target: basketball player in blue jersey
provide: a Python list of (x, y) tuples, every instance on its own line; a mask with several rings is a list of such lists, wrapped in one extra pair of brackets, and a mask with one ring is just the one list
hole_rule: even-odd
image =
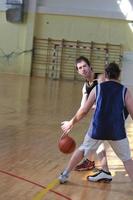
[[(105, 73), (106, 81), (102, 83), (97, 85), (91, 92), (84, 106), (78, 110), (76, 114), (70, 121), (66, 121), (62, 122), (62, 126), (61, 127), (64, 133), (64, 134), (68, 134), (69, 131), (73, 128), (74, 124), (80, 121), (89, 111), (94, 103), (96, 102), (96, 108), (92, 119), (91, 124), (88, 130), (83, 143), (74, 153), (69, 161), (68, 165), (64, 171), (59, 177), (60, 183), (64, 183), (68, 180), (69, 174), (71, 171), (82, 158), (88, 154), (92, 149), (96, 150), (103, 141), (107, 141), (109, 143), (116, 154), (121, 160), (132, 182), (133, 180), (133, 161), (131, 157), (131, 153), (130, 151), (129, 144), (125, 129), (125, 117), (124, 113), (125, 105), (132, 119), (133, 119), (133, 98), (130, 92), (124, 85), (120, 84), (118, 80), (120, 75), (120, 71), (119, 66), (115, 63), (111, 63), (105, 68)], [(107, 173), (108, 178), (113, 179), (110, 176), (110, 172), (106, 172), (102, 170), (93, 176), (89, 176), (86, 178), (90, 181), (97, 181), (100, 176), (100, 181), (104, 173)]]
[[(82, 56), (80, 56), (80, 57), (76, 59), (76, 67), (77, 71), (85, 80), (85, 82), (82, 89), (82, 94), (81, 107), (83, 107), (86, 102), (88, 98), (90, 93), (95, 86), (100, 82), (106, 81), (103, 74), (98, 75), (98, 77), (96, 77), (92, 69), (91, 65), (89, 61), (86, 57)], [(108, 172), (109, 171), (107, 162), (106, 153), (104, 146), (104, 144), (101, 144), (97, 151), (98, 152), (92, 151), (91, 151), (87, 157), (87, 158), (85, 157), (80, 164), (78, 164), (75, 168), (76, 171), (84, 171), (92, 169), (95, 167), (94, 157), (95, 153), (97, 153), (101, 166), (102, 169)], [(103, 178), (108, 179), (107, 174), (103, 174)], [(95, 106), (95, 104), (93, 107), (94, 110)], [(108, 178), (111, 178), (111, 174), (110, 177)]]

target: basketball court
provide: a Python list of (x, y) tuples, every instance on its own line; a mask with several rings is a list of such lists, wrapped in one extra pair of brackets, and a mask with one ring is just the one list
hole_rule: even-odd
[[(78, 0), (66, 1), (54, 0), (31, 0), (27, 1), (23, 0), (1, 0), (0, 5), (0, 113), (0, 200), (87, 200), (91, 199), (100, 200), (133, 200), (133, 184), (126, 173), (122, 163), (116, 156), (111, 148), (107, 145), (107, 155), (110, 169), (113, 179), (111, 183), (96, 183), (85, 180), (87, 176), (96, 172), (96, 170), (91, 170), (82, 172), (72, 171), (69, 180), (66, 184), (60, 184), (57, 178), (64, 169), (72, 154), (63, 154), (58, 147), (58, 142), (62, 132), (60, 127), (62, 121), (70, 119), (80, 106), (82, 92), (83, 80), (77, 72), (74, 66), (75, 59), (81, 55), (86, 56), (92, 63), (95, 74), (103, 73), (105, 65), (112, 61), (118, 62), (122, 70), (121, 81), (128, 86), (133, 95), (133, 41), (133, 15), (128, 16), (125, 14), (122, 2), (127, 2), (129, 10), (133, 12), (133, 3), (131, 0), (119, 1), (112, 0), (108, 2), (104, 0), (102, 11), (98, 1)], [(92, 111), (90, 111), (85, 119), (80, 123), (74, 127), (70, 134), (76, 142), (77, 147), (81, 144), (92, 117)], [(133, 156), (133, 122), (130, 115), (126, 121), (126, 128), (131, 150), (132, 158)], [(96, 168), (100, 165), (96, 155)]]
[[(43, 191), (44, 195), (41, 199), (54, 200), (59, 199), (86, 200), (90, 198), (111, 200), (112, 198), (117, 199), (129, 200), (132, 199), (133, 191), (130, 181), (125, 172), (122, 164), (110, 148), (107, 151), (110, 169), (113, 176), (113, 180), (110, 184), (104, 183), (93, 183), (86, 181), (86, 177), (89, 173), (93, 173), (92, 171), (82, 172), (73, 171), (67, 184), (61, 185), (55, 182), (55, 180), (64, 168), (71, 155), (62, 154), (59, 150), (57, 143), (61, 133), (60, 126), (60, 122), (67, 117), (76, 110), (80, 102), (80, 93), (82, 82), (78, 82), (45, 80), (41, 78), (32, 78), (7, 75), (2, 75), (0, 78), (1, 103), (0, 114), (0, 158), (1, 162), (0, 167), (0, 177), (1, 181), (0, 188), (1, 199), (7, 199), (32, 200), (38, 193)], [(74, 129), (71, 134), (76, 141), (77, 145), (81, 144), (90, 117), (90, 113), (87, 118)], [(133, 124), (130, 118), (128, 118), (126, 124), (128, 134), (132, 150), (132, 144), (133, 138), (132, 134), (133, 128)], [(80, 91), (70, 97), (71, 91), (75, 90)], [(65, 93), (62, 92), (67, 88)], [(49, 190), (50, 186), (53, 189)]]

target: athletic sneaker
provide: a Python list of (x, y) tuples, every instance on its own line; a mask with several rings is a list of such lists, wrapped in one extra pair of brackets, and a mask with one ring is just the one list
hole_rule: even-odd
[(112, 181), (112, 177), (110, 172), (107, 172), (103, 170), (100, 170), (99, 172), (91, 176), (87, 176), (87, 180), (89, 181), (96, 182), (108, 182)]
[(63, 184), (67, 182), (69, 176), (67, 175), (69, 174), (64, 174), (62, 172), (58, 178), (61, 184)]
[(85, 171), (90, 170), (95, 168), (95, 162), (93, 161), (91, 161), (87, 159), (84, 159), (86, 160), (82, 160), (84, 161), (80, 164), (76, 166), (74, 170), (77, 171)]

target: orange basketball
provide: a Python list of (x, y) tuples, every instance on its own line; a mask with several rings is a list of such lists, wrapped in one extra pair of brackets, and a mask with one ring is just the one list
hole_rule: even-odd
[(76, 145), (76, 144), (75, 140), (71, 137), (67, 135), (63, 137), (59, 140), (58, 145), (60, 151), (66, 154), (72, 153), (75, 149)]

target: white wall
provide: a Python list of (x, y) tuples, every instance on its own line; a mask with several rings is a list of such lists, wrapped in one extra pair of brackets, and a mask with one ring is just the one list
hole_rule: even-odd
[[(75, 15), (80, 16), (85, 16), (100, 17), (111, 18), (122, 19), (126, 19), (126, 17), (122, 12), (117, 2), (119, 1), (117, 0), (74, 0), (38, 0), (38, 12), (44, 13), (55, 14)], [(124, 2), (125, 2), (124, 7), (128, 13), (128, 11), (129, 5), (133, 11), (133, 0), (120, 0)], [(131, 15), (129, 20), (133, 20), (133, 15)]]

